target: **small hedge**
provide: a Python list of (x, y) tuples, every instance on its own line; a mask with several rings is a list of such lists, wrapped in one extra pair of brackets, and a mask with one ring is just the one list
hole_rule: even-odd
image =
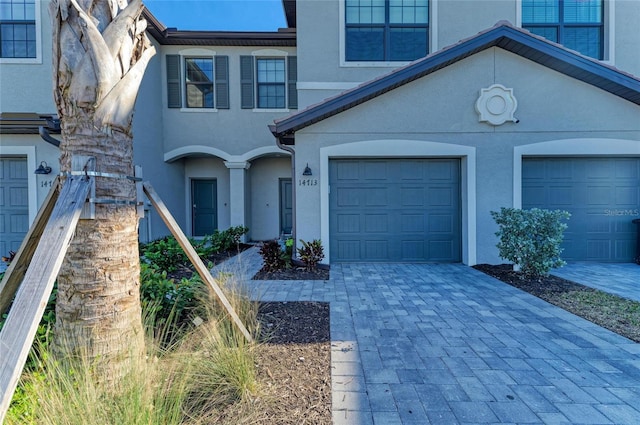
[(501, 208), (500, 212), (491, 211), (491, 215), (499, 226), (499, 231), (495, 233), (499, 240), (497, 245), (500, 257), (519, 266), (521, 271), (525, 276), (532, 277), (547, 276), (551, 269), (560, 267), (566, 264), (560, 257), (562, 250), (561, 246), (567, 224), (561, 221), (569, 219), (570, 215), (567, 211), (557, 210), (532, 209), (526, 210), (511, 208)]

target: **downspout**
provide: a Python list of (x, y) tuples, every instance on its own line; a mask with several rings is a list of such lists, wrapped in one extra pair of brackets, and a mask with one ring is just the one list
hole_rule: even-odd
[(51, 136), (46, 128), (42, 126), (39, 126), (39, 134), (43, 140), (51, 144), (56, 147), (59, 147), (61, 142), (57, 139), (56, 139)]
[(292, 186), (292, 238), (294, 242), (294, 246), (292, 252), (292, 260), (295, 260), (297, 257), (297, 253), (295, 248), (296, 244), (296, 205), (296, 196), (295, 181), (296, 177), (295, 168), (295, 150), (290, 146), (285, 145), (281, 142), (281, 138), (276, 136), (276, 140), (277, 146), (281, 149), (290, 153), (291, 155), (291, 164)]

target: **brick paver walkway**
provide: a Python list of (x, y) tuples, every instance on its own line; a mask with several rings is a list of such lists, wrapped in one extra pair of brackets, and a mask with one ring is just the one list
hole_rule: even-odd
[[(640, 424), (640, 346), (611, 332), (463, 265), (450, 264), (337, 264), (332, 266), (330, 281), (246, 281), (255, 297), (267, 301), (322, 301), (331, 303), (333, 421), (335, 425), (454, 424), (504, 423), (593, 424)], [(242, 261), (248, 277), (255, 272), (259, 258), (254, 250)]]

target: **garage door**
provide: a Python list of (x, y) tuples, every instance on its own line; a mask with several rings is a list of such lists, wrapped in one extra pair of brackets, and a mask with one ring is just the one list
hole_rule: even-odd
[(22, 241), (28, 230), (29, 223), (28, 208), (28, 186), (27, 163), (26, 159), (22, 158), (6, 158), (0, 158), (0, 255), (7, 256), (10, 250), (17, 251)]
[(456, 159), (347, 159), (330, 161), (330, 249), (332, 261), (372, 261), (387, 262), (400, 261), (423, 262), (457, 262), (461, 260), (460, 176), (460, 161)]
[(608, 262), (631, 262), (635, 256), (636, 227), (630, 220), (640, 217), (640, 158), (532, 158), (523, 160), (523, 208), (542, 208), (567, 210), (572, 214), (565, 235), (563, 258), (566, 260)]

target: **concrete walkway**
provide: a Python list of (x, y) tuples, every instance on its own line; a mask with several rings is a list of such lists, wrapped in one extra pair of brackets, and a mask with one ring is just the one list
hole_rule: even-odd
[[(582, 424), (640, 424), (640, 345), (626, 339), (463, 265), (453, 264), (340, 264), (332, 265), (330, 281), (246, 281), (255, 297), (267, 301), (322, 301), (331, 303), (333, 423), (354, 425), (515, 423)], [(257, 252), (252, 250), (237, 260), (248, 278), (260, 267)]]
[(570, 280), (630, 299), (640, 301), (640, 265), (633, 263), (588, 263), (574, 262), (553, 271), (552, 274)]

